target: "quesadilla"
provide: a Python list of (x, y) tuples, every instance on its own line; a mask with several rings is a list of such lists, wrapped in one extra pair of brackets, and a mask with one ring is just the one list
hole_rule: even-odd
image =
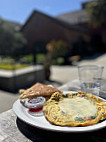
[(61, 92), (61, 91), (51, 86), (40, 83), (37, 83), (33, 85), (33, 86), (26, 90), (21, 90), (19, 91), (21, 95), (20, 96), (19, 98), (20, 100), (28, 98), (30, 99), (40, 96), (42, 96), (46, 98), (50, 98), (51, 95), (56, 92)]

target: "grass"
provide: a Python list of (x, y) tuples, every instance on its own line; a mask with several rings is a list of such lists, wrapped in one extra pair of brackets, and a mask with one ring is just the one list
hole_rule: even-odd
[(36, 55), (37, 61), (44, 61), (45, 60), (45, 56), (47, 55), (44, 54), (38, 54)]
[(22, 64), (15, 65), (5, 64), (0, 64), (0, 69), (11, 70), (21, 69), (29, 66), (30, 65)]
[(64, 58), (60, 57), (58, 58), (57, 59), (57, 65), (62, 65), (64, 62)]
[[(20, 57), (25, 60), (29, 63), (33, 63), (33, 55), (31, 54), (29, 55), (27, 55)], [(44, 54), (37, 54), (36, 57), (36, 61), (39, 62), (43, 62), (45, 60), (45, 56), (47, 55)]]
[(33, 61), (33, 57), (30, 53), (30, 55), (25, 55), (20, 58), (23, 59), (29, 63), (32, 63)]
[[(30, 66), (31, 63), (32, 65), (33, 61), (33, 55), (32, 54), (28, 55), (20, 56), (19, 61), (18, 60), (19, 64), (15, 63), (17, 64), (14, 63), (16, 62), (15, 59), (11, 58), (13, 57), (7, 56), (0, 56), (0, 63), (1, 61), (0, 65), (0, 69), (9, 70), (14, 70), (24, 68)], [(47, 55), (44, 54), (37, 54), (36, 56), (36, 60), (39, 64), (41, 62), (42, 64), (45, 59), (45, 56)], [(23, 61), (25, 62), (22, 62)]]
[[(22, 63), (20, 64), (15, 64), (15, 59), (12, 59), (14, 58), (7, 56), (8, 57), (4, 57), (6, 56), (2, 57), (2, 60), (0, 64), (0, 69), (9, 70), (13, 70), (20, 69), (30, 66), (33, 62), (33, 55), (31, 54), (28, 55), (20, 56), (19, 61), (19, 63)], [(46, 54), (37, 54), (36, 57), (36, 62), (39, 63), (43, 64), (46, 57)], [(56, 58), (58, 59), (54, 59), (53, 58), (52, 63), (58, 65), (62, 65), (64, 62), (64, 58), (60, 57)], [(23, 61), (25, 62), (22, 62)]]

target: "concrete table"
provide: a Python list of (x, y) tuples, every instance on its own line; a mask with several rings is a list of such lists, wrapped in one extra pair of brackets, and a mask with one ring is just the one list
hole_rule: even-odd
[[(106, 142), (106, 127), (102, 129), (96, 131), (79, 133), (69, 133), (55, 132), (44, 130), (37, 128), (34, 127), (27, 124), (18, 118), (16, 116), (13, 112), (12, 110), (13, 109), (9, 110), (0, 114), (0, 142), (29, 142), (33, 141), (38, 142), (60, 142), (69, 141), (74, 142), (72, 141), (91, 142)], [(74, 87), (74, 89), (80, 89), (78, 85), (79, 83), (78, 81), (72, 81), (74, 82), (70, 82), (60, 87), (61, 90), (73, 90), (72, 88)], [(104, 91), (103, 96), (106, 95)], [(76, 83), (77, 85), (75, 85)], [(76, 88), (75, 87), (76, 86)]]

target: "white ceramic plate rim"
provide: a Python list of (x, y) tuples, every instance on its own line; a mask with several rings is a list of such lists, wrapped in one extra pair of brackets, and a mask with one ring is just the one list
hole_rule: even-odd
[[(28, 124), (33, 126), (39, 128), (47, 130), (55, 131), (60, 132), (85, 132), (92, 131), (100, 129), (104, 127), (106, 127), (106, 120), (103, 121), (97, 124), (89, 126), (81, 127), (68, 127), (56, 126), (51, 124), (46, 120), (44, 116), (36, 116), (36, 117), (31, 115), (28, 113), (28, 109), (23, 106), (18, 99), (13, 105), (13, 110), (17, 116), (18, 117), (22, 120)], [(64, 93), (68, 93), (73, 91), (64, 91)], [(106, 100), (101, 98), (102, 100), (106, 102)]]

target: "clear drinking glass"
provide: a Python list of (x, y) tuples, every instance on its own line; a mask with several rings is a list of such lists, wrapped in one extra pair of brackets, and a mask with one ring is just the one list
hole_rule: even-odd
[(99, 96), (100, 88), (101, 88), (102, 74), (104, 67), (102, 66), (90, 65), (87, 65), (83, 66), (78, 66), (79, 79), (81, 84), (81, 91), (88, 92), (86, 93), (91, 93), (95, 95)]

